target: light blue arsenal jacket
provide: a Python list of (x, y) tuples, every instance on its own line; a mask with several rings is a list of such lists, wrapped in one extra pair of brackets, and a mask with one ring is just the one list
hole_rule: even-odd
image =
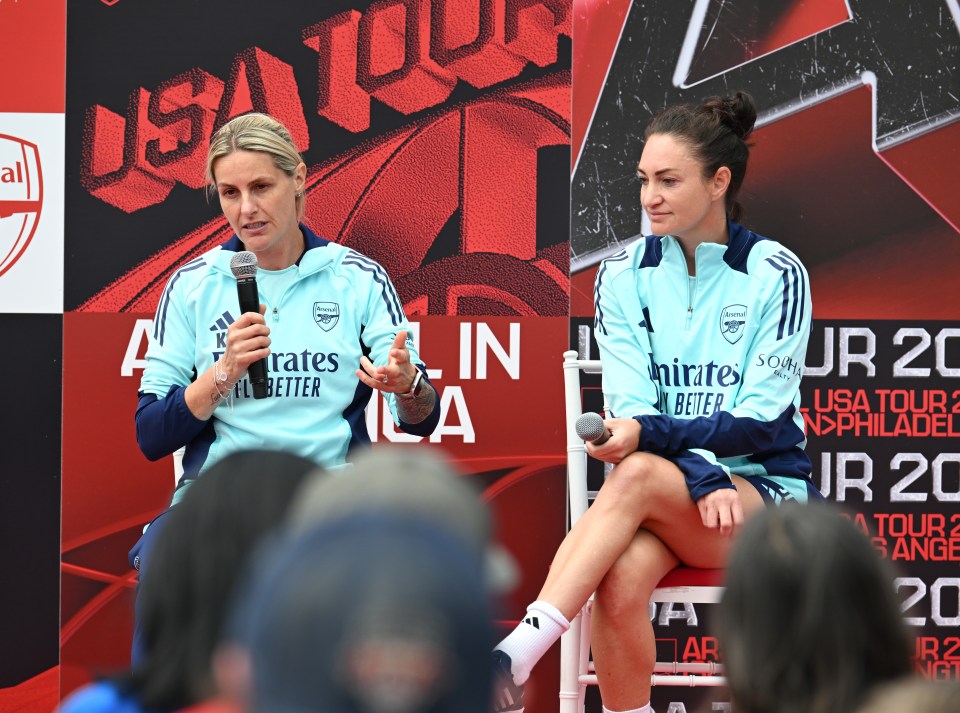
[[(172, 275), (161, 296), (149, 340), (136, 417), (138, 443), (148, 458), (157, 459), (187, 445), (183, 461), (186, 478), (195, 477), (212, 463), (237, 450), (260, 447), (292, 451), (326, 466), (343, 464), (350, 446), (369, 443), (363, 413), (372, 391), (354, 375), (364, 354), (376, 365), (385, 364), (396, 332), (410, 328), (390, 278), (379, 264), (357, 252), (322, 239), (301, 224), (307, 248), (297, 264), (281, 272), (257, 271), (259, 299), (268, 308), (265, 317), (270, 330), (271, 353), (267, 360), (269, 397), (254, 400), (247, 376), (237, 382), (231, 403), (221, 403), (208, 421), (197, 420), (185, 405), (183, 389), (225, 352), (226, 329), (239, 313), (237, 282), (229, 267), (231, 258), (244, 247), (237, 237), (183, 265)], [(401, 422), (397, 416), (395, 396), (386, 396), (395, 421), (406, 433), (429, 436), (439, 420), (439, 398), (431, 416), (415, 426)], [(411, 339), (406, 342), (414, 364), (425, 370)]]
[(805, 438), (799, 406), (799, 387), (811, 324), (811, 302), (807, 272), (795, 255), (781, 245), (730, 222), (728, 245), (704, 243), (696, 248), (696, 277), (689, 276), (681, 245), (672, 237), (648, 236), (602, 262), (595, 281), (595, 329), (603, 366), (603, 389), (610, 417), (635, 417), (641, 424), (640, 450), (657, 453), (676, 463), (684, 474), (693, 500), (715, 489), (733, 486), (728, 475), (784, 476), (810, 482), (811, 464), (804, 450)]

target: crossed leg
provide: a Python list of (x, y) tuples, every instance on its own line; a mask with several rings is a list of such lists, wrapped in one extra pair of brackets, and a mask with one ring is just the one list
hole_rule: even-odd
[[(673, 463), (651, 453), (633, 453), (614, 468), (594, 502), (561, 544), (538, 599), (553, 603), (569, 620), (578, 612), (592, 592), (596, 591), (592, 622), (592, 641), (602, 699), (610, 710), (627, 710), (645, 705), (650, 699), (650, 679), (655, 657), (654, 633), (646, 611), (648, 599), (661, 578), (680, 563), (697, 567), (722, 567), (726, 562), (732, 539), (703, 526), (698, 506), (691, 500), (683, 475)], [(733, 476), (746, 518), (764, 506), (759, 493), (741, 478)]]
[(654, 629), (648, 615), (648, 603), (654, 589), (662, 577), (680, 563), (677, 557), (651, 531), (640, 529), (631, 543), (604, 578), (597, 590), (591, 614), (591, 646), (602, 699), (609, 710), (622, 711), (638, 708), (650, 701), (650, 676), (653, 672), (656, 657)]

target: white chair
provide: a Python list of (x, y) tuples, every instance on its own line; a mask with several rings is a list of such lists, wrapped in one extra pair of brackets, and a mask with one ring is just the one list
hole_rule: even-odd
[[(600, 360), (579, 359), (576, 351), (566, 351), (564, 355), (564, 375), (568, 477), (568, 500), (570, 527), (582, 516), (596, 492), (587, 490), (587, 455), (584, 443), (576, 434), (575, 423), (583, 411), (581, 374), (601, 374)], [(598, 684), (590, 656), (590, 617), (593, 601), (592, 597), (571, 622), (570, 629), (561, 637), (560, 713), (583, 713), (586, 686)], [(680, 567), (668, 574), (654, 591), (650, 601), (659, 603), (716, 603), (720, 600), (722, 571)], [(725, 684), (722, 665), (714, 663), (690, 663), (657, 661), (651, 680), (653, 686), (719, 686)]]

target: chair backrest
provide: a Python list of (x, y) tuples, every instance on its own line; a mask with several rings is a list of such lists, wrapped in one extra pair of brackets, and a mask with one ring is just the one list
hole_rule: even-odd
[(583, 413), (583, 397), (582, 374), (600, 375), (602, 373), (600, 360), (579, 359), (577, 351), (564, 351), (564, 381), (569, 500), (571, 528), (584, 513), (589, 505), (589, 500), (597, 494), (587, 489), (587, 467), (588, 460), (584, 442), (578, 435), (575, 428), (577, 420)]
[(577, 419), (583, 414), (583, 408), (581, 372), (591, 374), (601, 374), (601, 365), (599, 360), (579, 359), (577, 351), (564, 351), (564, 379), (569, 501), (571, 526), (584, 514), (589, 504), (590, 494), (587, 488), (587, 455), (584, 442), (578, 435), (575, 427)]

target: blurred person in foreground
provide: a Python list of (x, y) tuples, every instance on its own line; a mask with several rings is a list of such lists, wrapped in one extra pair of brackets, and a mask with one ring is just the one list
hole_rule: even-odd
[(879, 685), (903, 678), (911, 673), (912, 638), (903, 619), (894, 589), (894, 575), (861, 531), (833, 506), (825, 503), (801, 507), (791, 504), (757, 513), (745, 526), (735, 544), (727, 568), (724, 594), (717, 613), (716, 630), (733, 704), (738, 713), (853, 713)]
[(956, 713), (960, 712), (960, 680), (926, 680), (914, 676), (878, 686), (871, 694), (866, 704), (856, 710), (856, 713)]
[(392, 513), (418, 521), (431, 522), (447, 530), (463, 541), (464, 545), (483, 559), (486, 588), (496, 597), (508, 593), (516, 584), (519, 574), (513, 557), (496, 539), (495, 526), (490, 509), (482, 502), (480, 491), (450, 463), (441, 450), (430, 448), (414, 448), (384, 444), (359, 454), (345, 477), (317, 479), (306, 485), (291, 506), (287, 524), (289, 528), (302, 529), (371, 511)]
[(217, 676), (223, 688), (249, 713), (488, 713), (493, 675), (488, 650), (493, 641), (492, 598), (512, 586), (516, 573), (511, 558), (493, 541), (491, 516), (476, 490), (435, 451), (384, 446), (362, 454), (345, 476), (312, 482), (300, 492), (283, 531), (259, 553), (234, 605), (229, 632), (216, 657)]
[(324, 479), (312, 460), (280, 451), (241, 451), (218, 462), (185, 496), (169, 516), (169, 525), (155, 539), (151, 567), (142, 578), (138, 600), (142, 630), (142, 655), (128, 673), (81, 688), (64, 701), (59, 713), (164, 713), (178, 710), (216, 698), (217, 692), (211, 666), (212, 653), (221, 634), (228, 599), (250, 553), (263, 536), (281, 523), (299, 487), (311, 478)]

